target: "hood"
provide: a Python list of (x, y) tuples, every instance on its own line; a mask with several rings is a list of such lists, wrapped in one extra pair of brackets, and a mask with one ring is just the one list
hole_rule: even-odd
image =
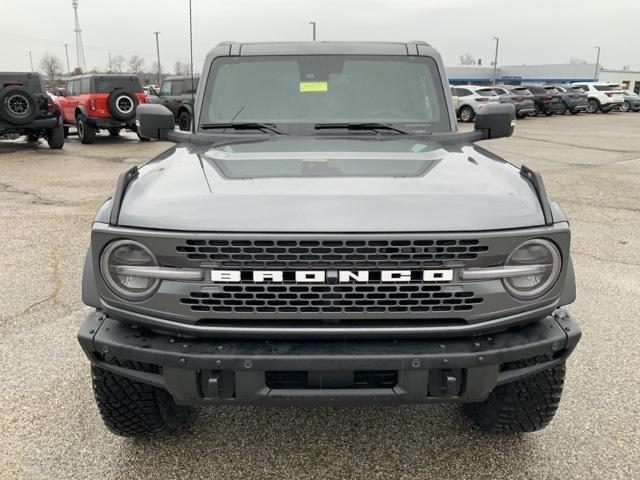
[(244, 232), (408, 232), (471, 231), (518, 228), (544, 225), (543, 214), (534, 189), (511, 164), (472, 144), (442, 145), (427, 141), (420, 143), (414, 139), (362, 138), (315, 138), (287, 136), (229, 144), (223, 147), (212, 148), (178, 145), (141, 167), (139, 176), (130, 183), (122, 204), (119, 223), (123, 226), (166, 230)]

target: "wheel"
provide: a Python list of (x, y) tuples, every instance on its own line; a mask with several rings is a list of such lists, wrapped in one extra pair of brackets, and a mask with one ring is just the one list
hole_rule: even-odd
[(64, 129), (62, 125), (58, 125), (48, 131), (47, 136), (47, 140), (48, 144), (51, 149), (62, 149), (64, 145), (65, 137), (64, 133)]
[(600, 103), (595, 99), (589, 99), (586, 111), (589, 113), (596, 113), (599, 109), (600, 111)]
[[(92, 382), (96, 403), (104, 423), (111, 432), (120, 436), (133, 437), (152, 436), (171, 433), (187, 421), (189, 414), (189, 408), (177, 405), (168, 392), (164, 390), (114, 374), (92, 364)], [(112, 361), (120, 366), (146, 371), (151, 371), (150, 366), (129, 362), (122, 364)]]
[(560, 110), (556, 113), (559, 115), (565, 115), (567, 111), (567, 106), (563, 103)]
[(179, 126), (179, 130), (184, 131), (190, 131), (192, 118), (189, 112), (188, 111), (184, 111), (180, 113), (179, 118), (178, 124)]
[(77, 127), (78, 135), (82, 144), (90, 144), (94, 143), (95, 139), (96, 132), (95, 128), (88, 124), (84, 115), (79, 115), (77, 119)]
[(133, 118), (138, 104), (139, 103), (135, 93), (119, 88), (117, 88), (111, 92), (107, 100), (109, 110), (114, 118), (121, 121), (127, 121)]
[(38, 104), (34, 96), (27, 90), (20, 86), (9, 86), (1, 90), (0, 97), (0, 117), (10, 123), (17, 125), (24, 125), (28, 123), (35, 117), (38, 112)]
[(63, 127), (64, 137), (65, 138), (67, 138), (69, 134), (69, 127), (65, 126)]
[(467, 106), (463, 106), (459, 111), (459, 117), (462, 122), (471, 122), (475, 116), (475, 113), (471, 107)]
[(118, 137), (120, 134), (121, 129), (118, 127), (112, 127), (108, 129), (108, 130), (111, 137)]
[[(560, 402), (565, 374), (565, 367), (564, 362), (538, 374), (496, 387), (484, 402), (465, 404), (463, 408), (467, 414), (481, 430), (489, 432), (516, 433), (536, 431), (541, 429), (548, 425), (553, 418)], [(521, 368), (535, 364), (535, 361), (522, 361), (513, 363), (516, 368)]]
[(624, 101), (620, 107), (620, 111), (623, 112), (629, 112), (631, 109), (630, 103), (628, 101)]

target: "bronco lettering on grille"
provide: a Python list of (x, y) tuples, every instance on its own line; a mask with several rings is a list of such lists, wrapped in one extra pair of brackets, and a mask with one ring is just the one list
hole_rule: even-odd
[(377, 283), (418, 281), (425, 282), (449, 282), (453, 280), (453, 269), (431, 269), (418, 271), (406, 270), (386, 270), (376, 271), (360, 270), (354, 271), (340, 270), (308, 270), (292, 271), (270, 270), (245, 271), (235, 270), (211, 270), (210, 280), (213, 282), (226, 283), (244, 282), (249, 283), (279, 283), (283, 282), (306, 283), (364, 283), (373, 282)]

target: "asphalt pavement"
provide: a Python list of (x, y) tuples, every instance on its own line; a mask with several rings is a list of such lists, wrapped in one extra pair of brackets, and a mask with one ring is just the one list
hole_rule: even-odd
[(228, 479), (394, 478), (447, 479), (640, 479), (640, 181), (640, 112), (519, 119), (514, 137), (480, 144), (517, 165), (524, 164), (542, 171), (549, 193), (565, 210), (572, 224), (574, 261), (578, 285), (578, 301), (569, 308), (583, 329), (583, 339), (569, 360), (564, 395), (554, 422), (543, 431), (515, 436), (489, 435), (475, 430), (456, 405), (338, 408), (275, 408), (233, 407), (195, 409), (192, 423), (175, 437), (147, 440), (124, 439), (110, 434), (104, 427), (96, 409), (90, 384), (89, 363), (76, 341), (76, 332), (89, 310), (80, 300), (81, 273), (93, 216), (103, 200), (113, 191), (118, 173), (165, 150), (170, 144), (158, 142), (140, 143), (134, 134), (115, 139), (100, 135), (94, 145), (81, 145), (75, 136), (69, 138), (63, 150), (51, 151), (43, 140), (36, 146), (19, 141), (0, 141), (0, 478), (5, 479)]

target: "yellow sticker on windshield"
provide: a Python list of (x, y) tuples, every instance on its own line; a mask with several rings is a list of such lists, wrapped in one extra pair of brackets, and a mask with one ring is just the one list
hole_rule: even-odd
[(328, 82), (300, 82), (300, 93), (313, 92), (328, 92)]

